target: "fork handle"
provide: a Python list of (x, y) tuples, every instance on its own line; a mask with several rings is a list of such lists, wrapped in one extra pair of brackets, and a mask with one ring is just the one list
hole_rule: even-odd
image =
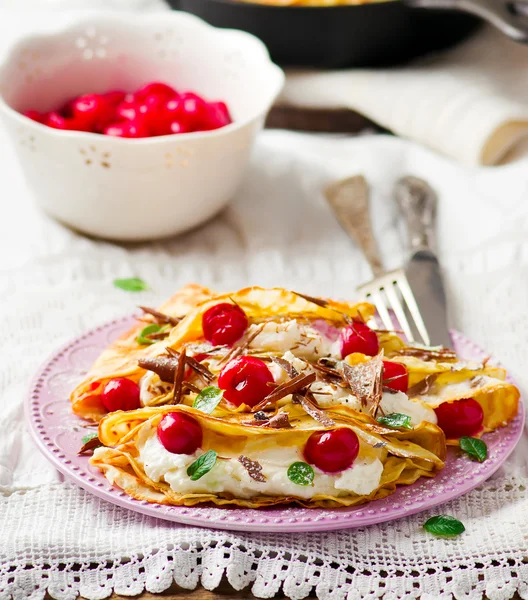
[(407, 226), (411, 250), (429, 250), (434, 251), (435, 247), (434, 231), (436, 218), (437, 196), (433, 189), (423, 180), (413, 176), (407, 176), (400, 179), (396, 184), (394, 190), (394, 195), (404, 216)]
[(334, 183), (325, 190), (326, 197), (341, 225), (350, 238), (355, 241), (369, 263), (375, 277), (380, 276), (384, 270), (376, 240), (371, 226), (369, 199), (369, 188), (366, 180), (361, 174)]

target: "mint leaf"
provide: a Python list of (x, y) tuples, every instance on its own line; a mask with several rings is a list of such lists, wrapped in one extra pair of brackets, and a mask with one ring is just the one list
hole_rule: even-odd
[(407, 415), (399, 413), (392, 413), (387, 415), (376, 418), (378, 422), (390, 428), (396, 429), (399, 428), (409, 429), (409, 430), (413, 429), (411, 422), (411, 417)]
[(128, 278), (124, 279), (117, 279), (113, 281), (114, 286), (125, 291), (134, 292), (138, 292), (150, 289), (147, 283), (145, 283), (142, 279), (138, 278)]
[(194, 401), (192, 406), (196, 409), (208, 414), (212, 413), (223, 397), (223, 390), (215, 386), (209, 386), (200, 391)]
[(91, 440), (98, 437), (98, 433), (94, 432), (88, 434), (81, 438), (83, 439), (81, 440), (83, 444), (86, 444)]
[(149, 339), (147, 336), (154, 333), (157, 333), (166, 329), (166, 327), (155, 323), (153, 323), (144, 327), (141, 331), (136, 339), (137, 343), (143, 345), (147, 345), (154, 344), (156, 340)]
[(288, 478), (295, 484), (305, 486), (313, 484), (315, 474), (313, 468), (308, 464), (304, 462), (299, 461), (294, 463), (289, 466), (287, 473)]
[(464, 436), (459, 439), (460, 448), (470, 456), (475, 459), (479, 462), (485, 461), (487, 457), (487, 445), (483, 440), (472, 437)]
[(187, 468), (187, 474), (192, 481), (196, 481), (206, 474), (213, 468), (216, 463), (217, 458), (217, 454), (214, 450), (210, 450), (202, 455)]
[(457, 536), (465, 531), (464, 525), (458, 520), (448, 515), (438, 515), (427, 520), (423, 526), (425, 530), (434, 535), (448, 537)]

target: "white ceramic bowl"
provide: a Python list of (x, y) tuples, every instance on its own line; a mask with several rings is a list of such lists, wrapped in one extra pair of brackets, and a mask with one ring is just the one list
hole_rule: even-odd
[[(267, 50), (258, 39), (244, 32), (217, 29), (186, 13), (164, 11), (154, 13), (102, 15), (73, 23), (62, 29), (28, 36), (12, 48), (0, 70), (0, 112), (15, 146), (28, 183), (38, 204), (48, 213), (71, 227), (91, 235), (118, 240), (145, 240), (169, 236), (196, 226), (223, 208), (235, 192), (242, 178), (256, 134), (262, 128), (265, 116), (283, 85), (284, 73), (270, 61)], [(66, 100), (79, 94), (117, 89), (133, 90), (150, 81), (164, 81), (177, 89), (196, 92), (209, 100), (224, 100), (230, 108), (235, 123), (218, 130), (141, 139), (124, 139), (82, 132), (59, 131), (31, 121), (18, 112), (30, 109), (45, 111), (55, 109)]]

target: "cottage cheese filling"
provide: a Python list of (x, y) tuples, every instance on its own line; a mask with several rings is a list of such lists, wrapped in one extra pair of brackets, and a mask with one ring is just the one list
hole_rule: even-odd
[(314, 466), (315, 478), (312, 486), (303, 486), (293, 483), (287, 476), (287, 467), (294, 462), (304, 460), (300, 449), (289, 447), (277, 447), (262, 451), (256, 457), (249, 454), (248, 458), (259, 461), (267, 482), (259, 483), (251, 478), (235, 456), (226, 459), (218, 459), (214, 467), (198, 481), (192, 481), (186, 472), (187, 467), (203, 453), (201, 449), (192, 455), (173, 454), (167, 451), (159, 441), (154, 428), (147, 426), (140, 433), (138, 443), (139, 455), (138, 460), (142, 465), (148, 477), (157, 482), (166, 481), (174, 491), (180, 493), (216, 493), (227, 492), (241, 498), (248, 498), (261, 494), (276, 496), (294, 496), (306, 499), (319, 495), (343, 496), (352, 493), (363, 495), (371, 493), (379, 486), (384, 465), (369, 446), (367, 455), (360, 455), (350, 468), (340, 473), (326, 474)]

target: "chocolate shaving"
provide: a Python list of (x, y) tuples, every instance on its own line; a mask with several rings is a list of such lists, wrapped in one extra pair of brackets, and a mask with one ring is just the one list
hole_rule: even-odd
[(101, 442), (98, 438), (99, 437), (94, 437), (89, 440), (79, 449), (78, 454), (78, 455), (89, 454), (93, 454), (93, 450), (103, 445)]
[(175, 375), (179, 361), (177, 356), (159, 356), (155, 357), (139, 358), (138, 363), (139, 367), (153, 372), (157, 374), (164, 383), (174, 383)]
[(340, 365), (340, 370), (353, 395), (359, 399), (364, 408), (370, 401), (371, 405), (371, 413), (374, 417), (382, 397), (382, 376), (383, 366), (382, 355), (380, 354), (366, 362), (357, 364), (352, 366), (343, 361)]
[(197, 386), (190, 382), (186, 381), (183, 384), (183, 388), (184, 390), (188, 390), (195, 393), (199, 394), (201, 390)]
[(278, 357), (271, 357), (272, 362), (273, 362), (283, 369), (292, 379), (300, 374), (298, 372), (295, 368), (290, 362), (282, 358)]
[(319, 372), (328, 376), (334, 378), (342, 379), (342, 375), (336, 369), (324, 366), (320, 364), (318, 364), (310, 363), (310, 367), (311, 366)]
[(317, 402), (311, 393), (309, 391), (306, 395), (298, 394), (294, 396), (308, 415), (326, 427), (331, 427), (335, 425), (335, 423), (331, 418), (327, 416), (325, 412), (318, 407)]
[(181, 399), (182, 391), (182, 386), (185, 373), (185, 368), (187, 360), (185, 347), (180, 354), (178, 361), (178, 366), (175, 372), (173, 394), (172, 398), (167, 404), (179, 404)]
[(209, 382), (214, 381), (215, 377), (211, 371), (204, 365), (198, 361), (193, 357), (188, 356), (186, 359), (188, 365), (195, 371), (200, 374)]
[(315, 373), (308, 374), (301, 374), (280, 385), (269, 394), (251, 410), (255, 412), (260, 410), (268, 404), (274, 403), (288, 395), (297, 393), (315, 381), (316, 377)]
[(373, 446), (373, 448), (382, 448), (386, 446), (387, 444), (387, 442), (380, 441), (380, 442), (375, 443)]
[(256, 411), (258, 412), (254, 413), (253, 417), (255, 421), (267, 421), (268, 419), (268, 417), (265, 412), (261, 411)]
[(320, 298), (314, 297), (297, 292), (293, 293), (309, 302), (321, 307), (324, 308), (328, 307), (329, 302), (325, 300)]
[(470, 385), (470, 388), (475, 388), (479, 387), (484, 381), (484, 378), (481, 376), (476, 376), (472, 378), (469, 385)]
[(249, 346), (254, 339), (261, 333), (265, 326), (263, 322), (261, 325), (257, 327), (253, 333), (247, 337), (245, 341), (239, 346), (235, 347), (221, 360), (219, 364), (224, 364), (235, 358), (244, 352)]
[(440, 373), (431, 373), (422, 380), (416, 383), (407, 390), (407, 396), (412, 397), (427, 394), (430, 390), (434, 384)]
[(152, 333), (145, 336), (147, 339), (156, 340), (160, 340), (165, 338), (171, 333), (168, 331), (160, 331), (158, 332)]
[(249, 476), (254, 480), (258, 482), (264, 483), (266, 482), (266, 478), (262, 472), (262, 467), (258, 461), (254, 461), (243, 455), (238, 457), (238, 460), (246, 470)]
[(405, 356), (411, 356), (425, 361), (442, 360), (446, 360), (448, 361), (457, 359), (456, 353), (448, 349), (444, 348), (440, 350), (430, 350), (421, 348), (409, 347), (405, 347), (402, 349), (397, 351), (398, 354)]
[(386, 393), (393, 394), (393, 395), (398, 393), (398, 390), (396, 390), (390, 387), (384, 385), (382, 389), (383, 392)]
[(262, 426), (276, 429), (287, 428), (292, 428), (289, 419), (288, 414), (284, 412), (280, 412), (272, 417), (266, 422), (262, 424)]
[(170, 324), (174, 326), (178, 324), (182, 320), (179, 318), (173, 317), (160, 312), (155, 309), (142, 306), (138, 306), (142, 311), (154, 317), (158, 323)]

